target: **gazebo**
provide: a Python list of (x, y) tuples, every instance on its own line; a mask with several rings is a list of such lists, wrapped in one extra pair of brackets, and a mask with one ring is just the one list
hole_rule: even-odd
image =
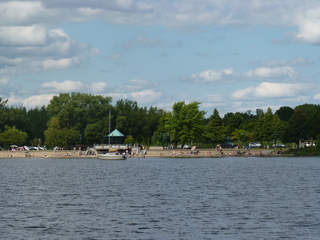
[[(102, 136), (104, 137), (108, 137), (109, 139), (109, 145), (111, 142), (111, 137), (112, 139), (123, 140), (124, 136), (125, 137), (119, 130), (116, 129), (113, 131), (108, 135)], [(119, 142), (118, 143), (119, 145)]]

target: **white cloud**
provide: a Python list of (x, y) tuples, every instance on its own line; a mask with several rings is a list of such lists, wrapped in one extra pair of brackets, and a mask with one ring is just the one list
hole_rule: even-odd
[(43, 69), (45, 70), (62, 69), (69, 68), (77, 65), (80, 63), (80, 59), (77, 57), (72, 57), (72, 58), (53, 60), (55, 59), (48, 59), (43, 62)]
[(313, 96), (313, 98), (314, 100), (319, 101), (320, 99), (320, 93)]
[(83, 83), (79, 81), (75, 81), (68, 80), (61, 82), (54, 81), (45, 83), (40, 86), (40, 92), (47, 93), (60, 93), (77, 92), (81, 92), (83, 88)]
[(144, 90), (139, 92), (134, 92), (130, 94), (133, 98), (136, 101), (140, 104), (151, 104), (155, 102), (157, 100), (162, 96), (162, 94), (161, 92), (157, 92), (153, 90), (149, 89)]
[[(121, 92), (117, 90), (116, 91), (115, 87), (105, 82), (93, 82), (89, 84), (85, 84), (85, 83), (78, 81), (66, 80), (61, 82), (55, 81), (48, 82), (44, 83), (40, 86), (39, 91), (42, 93), (60, 93), (81, 92), (86, 92), (92, 94), (105, 94), (106, 92), (110, 92), (110, 94), (114, 94), (114, 92)], [(124, 91), (127, 93), (134, 92), (134, 89), (131, 89), (131, 91)], [(118, 87), (118, 89), (122, 89), (122, 87)]]
[(295, 38), (309, 43), (319, 42), (319, 27), (318, 21), (319, 11), (319, 5), (317, 0), (311, 0), (306, 2), (302, 2), (298, 0), (286, 1), (279, 1), (249, 0), (236, 2), (232, 0), (214, 0), (210, 1), (206, 0), (185, 0), (179, 1), (165, 0), (161, 1), (153, 0), (141, 0), (137, 1), (129, 0), (113, 0), (105, 1), (95, 0), (87, 1), (61, 0), (49, 1), (40, 0), (36, 1), (12, 1), (0, 3), (0, 24), (5, 26), (12, 25), (17, 26), (39, 24), (55, 24), (65, 21), (73, 21), (78, 22), (101, 18), (110, 23), (132, 24), (137, 23), (144, 25), (149, 24), (159, 24), (174, 28), (194, 27), (212, 25), (243, 24), (254, 25), (295, 26), (299, 26), (299, 30), (296, 34)]
[[(135, 54), (123, 56), (121, 51), (127, 50), (160, 47), (158, 55), (162, 52), (168, 53), (169, 58), (177, 52), (162, 47), (172, 47), (171, 40), (180, 38), (184, 41), (183, 37), (167, 32), (165, 36), (157, 35), (161, 30), (162, 26), (177, 30), (192, 30), (197, 31), (214, 29), (213, 34), (221, 37), (225, 25), (236, 25), (248, 29), (252, 26), (281, 26), (276, 30), (281, 32), (283, 26), (294, 30), (290, 34), (290, 41), (300, 42), (308, 44), (320, 44), (320, 13), (319, 2), (314, 0), (302, 2), (298, 0), (287, 1), (261, 0), (236, 1), (232, 0), (165, 0), (161, 1), (153, 0), (111, 0), (107, 1), (95, 0), (88, 1), (82, 0), (62, 0), (48, 1), (40, 0), (32, 1), (0, 1), (0, 77), (0, 82), (1, 90), (22, 88), (24, 83), (18, 86), (22, 80), (22, 75), (16, 78), (10, 76), (16, 74), (35, 73), (65, 69), (83, 65), (85, 59), (100, 53), (97, 49), (85, 42), (78, 42), (59, 27), (66, 26), (70, 27), (69, 22), (81, 22), (91, 20), (98, 22), (102, 19), (108, 24), (113, 23), (132, 25), (136, 24), (145, 25), (154, 25), (157, 32), (150, 32), (147, 28), (134, 31), (136, 35), (122, 38), (116, 33), (118, 39), (108, 38), (107, 41), (119, 43), (115, 49), (108, 48), (107, 43), (103, 48), (108, 49), (104, 56), (109, 55), (109, 59), (120, 59), (128, 63), (128, 67), (120, 78), (124, 77), (129, 72), (143, 78), (142, 70), (138, 68), (131, 70), (139, 64), (129, 65)], [(291, 60), (279, 59), (260, 62), (259, 67), (250, 71), (244, 70), (237, 72), (231, 68), (220, 70), (204, 68), (209, 70), (200, 72), (194, 71), (192, 75), (180, 79), (184, 81), (204, 84), (213, 83), (234, 83), (229, 89), (237, 87), (236, 79), (242, 81), (241, 86), (248, 86), (246, 80), (263, 82), (259, 86), (246, 88), (236, 91), (230, 96), (234, 99), (257, 99), (276, 98), (280, 98), (306, 100), (305, 94), (307, 86), (301, 84), (283, 85), (270, 83), (287, 81), (294, 82), (300, 80), (294, 66), (315, 64), (312, 59), (298, 57)], [(39, 89), (40, 93), (54, 93), (78, 91), (103, 94), (109, 92), (115, 96), (137, 100), (139, 104), (165, 98), (162, 93), (151, 89), (155, 87), (157, 83), (139, 79), (133, 79), (122, 86), (117, 88), (104, 82), (98, 82), (87, 84), (75, 81), (68, 81), (60, 82), (56, 81), (44, 83)], [(114, 64), (111, 68), (108, 62), (102, 66), (101, 62), (89, 62), (102, 69), (106, 69), (115, 82), (121, 81), (118, 77), (116, 71), (120, 69)], [(212, 106), (227, 102), (223, 96), (215, 95), (209, 95), (202, 98), (207, 106)], [(204, 56), (215, 56), (216, 48), (212, 46), (207, 52), (199, 47), (194, 48), (194, 53), (199, 52)], [(77, 28), (73, 29), (69, 28), (70, 32), (82, 38), (91, 39), (84, 33), (77, 33)], [(204, 32), (194, 38), (211, 38)], [(11, 102), (18, 102), (21, 96), (13, 95)], [(162, 104), (173, 103), (176, 95)], [(233, 66), (236, 68), (245, 67), (246, 62)], [(223, 57), (219, 62), (219, 66), (226, 66)], [(319, 94), (312, 93), (315, 100), (320, 98)], [(313, 56), (310, 52), (305, 51), (306, 56)], [(200, 29), (204, 26), (213, 26), (212, 28)], [(38, 76), (26, 76), (26, 78), (38, 78)], [(190, 98), (185, 91), (183, 97)], [(309, 76), (316, 76), (311, 70)], [(168, 74), (168, 78), (175, 79), (172, 75)], [(239, 55), (235, 57), (241, 57), (241, 52), (238, 48)], [(165, 64), (171, 64), (170, 58)], [(35, 91), (27, 89), (29, 94)], [(285, 56), (286, 52), (282, 52), (281, 57)], [(70, 76), (70, 72), (62, 71)], [(66, 79), (60, 75), (58, 79)], [(98, 43), (98, 39), (93, 39), (94, 42)], [(101, 34), (102, 38), (107, 35)], [(300, 54), (297, 52), (289, 54)], [(233, 31), (228, 27), (229, 32)], [(77, 73), (81, 70), (76, 69)]]
[(48, 1), (16, 1), (1, 3), (0, 8), (0, 23), (7, 25), (19, 25), (26, 24), (58, 22), (65, 20), (79, 22), (97, 18), (102, 18), (107, 22), (127, 24), (139, 23), (144, 25), (147, 24), (156, 24), (165, 25), (172, 28), (180, 28), (194, 26), (216, 24), (224, 25), (229, 24), (242, 24), (246, 23), (252, 25), (260, 24), (285, 25), (291, 25), (295, 16), (301, 11), (305, 9), (313, 9), (312, 0), (307, 3), (303, 2), (303, 9), (297, 0), (288, 2), (253, 0), (243, 1), (238, 3), (231, 0), (227, 0), (223, 1), (219, 0), (212, 1), (204, 0), (190, 1), (192, 0), (179, 1), (165, 0), (161, 1), (153, 0), (142, 0), (138, 1), (128, 0), (116, 0), (102, 1), (96, 0), (86, 1), (62, 0)]
[(181, 80), (186, 82), (201, 83), (217, 83), (215, 82), (225, 83), (232, 80), (232, 81), (241, 79), (244, 80), (265, 81), (266, 79), (271, 80), (273, 79), (278, 81), (281, 80), (288, 80), (292, 81), (298, 78), (298, 73), (291, 67), (283, 66), (285, 67), (276, 67), (272, 68), (266, 67), (262, 67), (251, 70), (245, 73), (238, 72), (234, 72), (232, 68), (230, 68), (218, 71), (214, 70), (207, 70), (200, 73), (194, 74), (188, 77), (182, 77)]
[(156, 101), (160, 99), (163, 94), (162, 92), (158, 92), (151, 89), (146, 89), (144, 90), (126, 93), (114, 93), (104, 94), (112, 97), (114, 101), (116, 101), (120, 99), (130, 99), (140, 104), (138, 105), (145, 104), (151, 104), (151, 105)]
[(47, 14), (46, 9), (45, 9), (40, 1), (8, 1), (4, 2), (0, 2), (0, 25), (26, 25), (30, 24), (31, 25), (36, 22), (40, 22), (41, 18), (43, 20), (44, 17), (49, 15), (51, 14)]
[(318, 7), (313, 9), (308, 9), (306, 12), (302, 12), (298, 15), (297, 20), (298, 32), (289, 34), (292, 36), (292, 37), (294, 41), (310, 44), (320, 44), (320, 18), (319, 20), (320, 8)]
[(159, 84), (156, 82), (152, 82), (142, 79), (133, 79), (128, 82), (124, 83), (124, 85), (118, 88), (117, 91), (118, 92), (135, 92), (139, 91), (143, 89), (147, 89), (148, 88), (157, 86)]
[(35, 95), (22, 100), (19, 102), (22, 102), (23, 106), (27, 108), (27, 109), (31, 109), (34, 108), (48, 105), (55, 94), (44, 94), (40, 95)]
[(13, 105), (21, 106), (21, 101), (24, 99), (20, 96), (18, 96), (12, 93), (10, 93), (10, 97), (5, 98), (8, 99), (8, 105), (10, 105), (15, 106)]
[(292, 97), (296, 96), (301, 92), (306, 89), (306, 85), (302, 84), (295, 84), (277, 83), (263, 82), (257, 87), (255, 89), (253, 93), (254, 97), (264, 98), (269, 97), (273, 98), (278, 97)]
[[(97, 49), (93, 48), (87, 43), (81, 42), (79, 43), (66, 34), (62, 29), (53, 29), (45, 33), (48, 37), (46, 44), (22, 46), (0, 47), (1, 52), (0, 63), (0, 74), (17, 74), (33, 72), (46, 71), (69, 68), (80, 65), (84, 57), (94, 56), (100, 53)], [(24, 39), (28, 37), (20, 36), (18, 41), (24, 41)]]
[(47, 41), (47, 32), (45, 27), (37, 25), (34, 25), (30, 26), (16, 26), (0, 27), (0, 45), (19, 46), (42, 45), (44, 45)]
[(243, 89), (238, 90), (232, 93), (230, 97), (232, 99), (237, 100), (241, 100), (253, 98), (288, 98), (297, 97), (301, 94), (305, 94), (306, 91), (312, 89), (312, 86), (304, 84), (298, 84), (280, 83), (276, 83), (264, 82), (259, 85), (260, 86), (254, 87), (250, 87)]
[(116, 0), (116, 4), (121, 7), (126, 8), (128, 8), (132, 5), (133, 1), (134, 0)]
[(197, 74), (193, 74), (190, 76), (181, 78), (182, 81), (198, 83), (211, 83), (218, 82), (224, 79), (229, 75), (233, 76), (232, 75), (234, 74), (232, 68), (227, 68), (229, 69), (219, 70), (221, 71), (211, 70), (207, 70)]
[(91, 84), (87, 88), (89, 92), (95, 94), (103, 93), (107, 90), (109, 90), (109, 91), (113, 89), (114, 89), (114, 87), (104, 82), (95, 82)]
[(248, 77), (253, 78), (288, 78), (294, 78), (297, 76), (297, 72), (291, 67), (278, 67), (274, 68), (262, 67), (261, 68), (257, 68), (253, 70), (246, 73)]
[(232, 93), (230, 97), (232, 98), (230, 99), (236, 99), (234, 100), (242, 99), (246, 99), (250, 97), (254, 91), (254, 87), (246, 87), (248, 88), (238, 90)]

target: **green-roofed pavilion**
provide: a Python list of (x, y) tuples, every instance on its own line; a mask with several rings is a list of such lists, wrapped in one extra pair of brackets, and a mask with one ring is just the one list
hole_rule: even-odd
[(103, 135), (104, 138), (109, 138), (109, 143), (110, 145), (110, 141), (112, 138), (112, 143), (115, 144), (115, 143), (120, 144), (124, 141), (125, 137), (119, 130), (116, 129), (113, 131), (108, 135)]
[(124, 137), (124, 136), (121, 132), (116, 129), (107, 136), (109, 137)]

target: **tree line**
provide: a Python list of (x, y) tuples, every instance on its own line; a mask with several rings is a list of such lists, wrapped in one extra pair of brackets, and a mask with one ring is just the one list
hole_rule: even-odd
[(112, 106), (112, 98), (82, 93), (63, 93), (58, 96), (53, 97), (48, 105), (27, 110), (23, 107), (8, 107), (8, 100), (0, 100), (0, 145), (8, 149), (11, 144), (36, 146), (40, 144), (45, 145), (49, 148), (60, 147), (88, 146), (97, 143), (106, 143), (110, 124), (111, 130), (117, 129), (125, 135), (124, 139), (113, 140), (125, 143), (151, 145), (159, 145), (165, 147), (171, 145), (176, 146), (180, 144), (195, 144), (201, 147), (213, 147), (226, 141), (231, 141), (238, 144), (245, 145), (251, 141), (257, 141), (269, 144), (278, 141), (289, 143), (293, 142), (297, 144), (302, 141), (311, 139), (315, 140), (320, 138), (320, 105), (312, 104), (299, 105), (294, 108), (283, 106), (273, 113), (271, 107), (266, 111), (257, 108), (254, 113), (250, 110), (244, 112), (228, 113), (221, 117), (216, 107), (209, 117), (205, 117), (207, 113), (199, 109), (200, 102), (187, 103), (183, 101), (174, 103), (171, 111), (165, 111), (156, 107), (139, 107), (137, 102), (129, 100), (119, 100)]

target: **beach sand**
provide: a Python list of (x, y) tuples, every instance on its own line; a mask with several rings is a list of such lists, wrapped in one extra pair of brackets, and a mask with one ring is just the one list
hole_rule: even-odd
[[(158, 149), (156, 150), (147, 150), (146, 155), (137, 155), (133, 157), (137, 158), (158, 157), (173, 157), (177, 158), (198, 157), (216, 157), (239, 156), (246, 156), (244, 157), (253, 156), (280, 156), (275, 149), (251, 149), (248, 153), (240, 149), (227, 149), (223, 149), (223, 154), (214, 149), (199, 149), (199, 152), (196, 154), (192, 153), (187, 149)], [(0, 151), (0, 159), (3, 158), (97, 158), (97, 155), (84, 155), (83, 152), (76, 151), (70, 150), (62, 150), (30, 151), (10, 151), (6, 150), (4, 151)], [(240, 155), (236, 153), (240, 150), (242, 154)]]

